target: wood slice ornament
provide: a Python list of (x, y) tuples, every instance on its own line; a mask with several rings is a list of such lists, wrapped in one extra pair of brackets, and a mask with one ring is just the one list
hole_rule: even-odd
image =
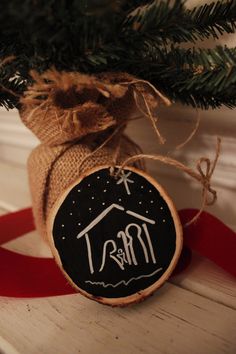
[[(126, 167), (115, 177), (109, 166), (101, 166), (88, 171), (77, 180), (60, 198), (56, 203), (49, 218), (48, 231), (52, 251), (58, 264), (71, 284), (84, 295), (99, 302), (113, 306), (123, 306), (141, 301), (150, 295), (168, 279), (175, 267), (182, 249), (182, 229), (177, 212), (173, 203), (164, 190), (154, 179), (144, 172), (132, 167)], [(120, 168), (115, 167), (115, 173)]]

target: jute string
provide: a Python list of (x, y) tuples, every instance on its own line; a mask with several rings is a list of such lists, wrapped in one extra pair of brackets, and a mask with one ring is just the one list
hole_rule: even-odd
[[(133, 94), (136, 106), (143, 116), (147, 117), (150, 121), (158, 139), (160, 144), (165, 144), (166, 140), (162, 135), (159, 130), (157, 126), (158, 120), (157, 112), (156, 108), (158, 107), (158, 99), (159, 97), (166, 106), (171, 106), (171, 101), (158, 90), (148, 81), (144, 80), (137, 79), (129, 82), (123, 82), (119, 85), (128, 85), (129, 87), (133, 87)], [(200, 113), (196, 108), (196, 115), (197, 117), (195, 125), (192, 131), (186, 139), (180, 144), (175, 147), (175, 149), (180, 149), (184, 147), (193, 137), (197, 131), (200, 123)], [(140, 97), (142, 101), (145, 109), (143, 109), (141, 104), (139, 103)], [(140, 83), (142, 85), (147, 89), (144, 90), (139, 87)], [(147, 87), (151, 93), (151, 98), (148, 92)]]
[[(158, 105), (158, 99), (160, 98), (165, 105), (167, 106), (171, 105), (171, 101), (166, 97), (149, 82), (145, 80), (136, 79), (128, 82), (119, 82), (119, 85), (127, 86), (132, 88), (133, 95), (136, 106), (142, 115), (150, 119), (152, 126), (160, 144), (165, 144), (166, 140), (162, 135), (159, 130), (157, 126), (158, 119), (156, 111), (153, 115), (152, 109), (153, 111)], [(79, 166), (79, 169), (88, 158), (93, 156), (95, 153), (108, 144), (110, 140), (111, 140), (125, 130), (126, 122), (122, 121), (117, 128), (105, 139), (105, 141), (92, 152), (84, 157)], [(183, 147), (192, 139), (196, 132), (199, 126), (200, 120), (200, 115), (197, 109), (197, 117), (196, 124), (193, 130), (190, 134), (185, 141), (178, 145), (175, 149), (179, 149)], [(117, 147), (114, 152), (114, 156), (113, 158), (114, 164), (113, 168), (116, 164), (120, 143), (117, 143)], [(145, 110), (144, 110), (139, 102), (140, 96), (143, 102)], [(148, 89), (150, 89), (152, 93), (152, 97), (148, 92)], [(144, 89), (139, 87), (140, 84), (144, 85)], [(139, 146), (136, 143), (136, 147), (141, 150)], [(130, 121), (136, 118), (130, 118), (129, 121)], [(120, 139), (117, 140), (120, 141)]]
[[(115, 167), (117, 164), (117, 158), (120, 145), (117, 142), (117, 146), (114, 151), (113, 162), (113, 166), (111, 166), (110, 172), (116, 179), (123, 169), (136, 161), (148, 159), (161, 162), (167, 165), (172, 166), (190, 176), (202, 185), (202, 201), (200, 209), (192, 219), (184, 225), (186, 227), (197, 221), (206, 206), (214, 204), (217, 198), (217, 194), (211, 185), (211, 178), (215, 169), (220, 154), (221, 140), (219, 137), (217, 139), (215, 157), (212, 163), (209, 158), (201, 157), (196, 164), (196, 171), (175, 159), (165, 156), (153, 154), (143, 154), (141, 153), (128, 158), (120, 166), (116, 172)], [(132, 80), (134, 81), (119, 83), (122, 85), (129, 85), (132, 87), (134, 84), (133, 91), (134, 99), (137, 107), (144, 116), (150, 119), (158, 140), (161, 144), (165, 144), (165, 140), (162, 136), (157, 126), (157, 118), (155, 114), (155, 117), (150, 109), (156, 106), (152, 104), (150, 108), (150, 100), (148, 101), (146, 96), (135, 84), (144, 84), (149, 88), (151, 88), (152, 92), (157, 95), (157, 97), (161, 98), (166, 105), (170, 105), (170, 101), (164, 96), (150, 83), (144, 80)], [(108, 136), (102, 144), (90, 154), (86, 155), (79, 166), (79, 169), (88, 158), (92, 156), (99, 150), (104, 147), (107, 143), (119, 133), (119, 131), (125, 129), (125, 125), (120, 125), (112, 134)], [(197, 109), (197, 119), (193, 130), (184, 142), (178, 145), (175, 149), (179, 149), (183, 147), (192, 139), (198, 128), (200, 123), (200, 115)], [(146, 111), (145, 111), (138, 102), (141, 95)], [(209, 194), (211, 195), (211, 199), (209, 199)], [(205, 172), (204, 169), (204, 163), (205, 165)]]
[[(119, 175), (122, 169), (123, 169), (130, 164), (141, 159), (146, 159), (158, 161), (170, 166), (172, 166), (178, 169), (187, 174), (194, 179), (199, 182), (202, 186), (202, 203), (200, 209), (194, 217), (188, 222), (184, 226), (188, 226), (196, 221), (199, 217), (203, 211), (206, 206), (214, 204), (217, 198), (217, 194), (215, 190), (211, 187), (211, 178), (215, 169), (220, 153), (221, 144), (221, 140), (218, 136), (216, 147), (215, 157), (212, 163), (209, 158), (202, 157), (197, 161), (196, 166), (196, 171), (188, 167), (182, 163), (172, 158), (166, 156), (158, 155), (139, 154), (128, 158), (123, 162), (117, 171), (115, 175)], [(211, 199), (209, 198), (209, 194), (211, 195)], [(204, 169), (204, 163), (205, 165), (205, 172)]]

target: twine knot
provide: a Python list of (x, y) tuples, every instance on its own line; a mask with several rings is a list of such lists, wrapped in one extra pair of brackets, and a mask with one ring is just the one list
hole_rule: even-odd
[[(209, 158), (202, 157), (198, 160), (196, 166), (198, 171), (196, 171), (180, 162), (174, 159), (167, 156), (158, 155), (152, 154), (154, 155), (142, 154), (136, 155), (128, 158), (124, 161), (120, 167), (121, 170), (127, 165), (141, 159), (148, 159), (158, 161), (170, 166), (172, 166), (178, 169), (187, 174), (191, 177), (202, 184), (202, 204), (200, 209), (198, 213), (187, 223), (183, 226), (188, 226), (196, 221), (199, 217), (203, 211), (206, 205), (212, 205), (216, 201), (217, 197), (216, 191), (212, 188), (211, 183), (211, 179), (217, 163), (220, 153), (221, 144), (221, 140), (218, 136), (217, 138), (215, 157), (212, 163)], [(210, 192), (212, 199), (207, 198)]]
[[(216, 155), (214, 160), (212, 164), (209, 158), (201, 157), (197, 162), (197, 167), (203, 188), (203, 200), (205, 200), (205, 204), (208, 205), (213, 205), (215, 202), (217, 198), (217, 192), (212, 188), (211, 183), (211, 179), (216, 166), (217, 161), (220, 153), (220, 149), (221, 139), (217, 137)], [(211, 199), (209, 198), (209, 194), (211, 195)]]

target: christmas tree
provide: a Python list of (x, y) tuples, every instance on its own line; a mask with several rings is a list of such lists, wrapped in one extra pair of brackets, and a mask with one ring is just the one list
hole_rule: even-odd
[[(236, 49), (218, 45), (212, 49), (196, 49), (196, 41), (211, 38), (218, 39), (223, 33), (234, 33), (236, 26), (236, 0), (217, 1), (191, 9), (186, 8), (184, 1), (132, 0), (80, 0), (2, 0), (0, 15), (0, 105), (9, 108), (19, 107), (19, 99), (25, 90), (32, 82), (30, 71), (33, 69), (41, 73), (53, 67), (60, 71), (77, 71), (81, 73), (92, 74), (104, 72), (125, 72), (150, 82), (173, 101), (204, 108), (225, 106), (236, 107)], [(187, 49), (182, 43), (190, 44)]]

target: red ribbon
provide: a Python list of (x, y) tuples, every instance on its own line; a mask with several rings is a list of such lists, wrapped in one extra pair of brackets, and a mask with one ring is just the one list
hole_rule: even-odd
[[(76, 292), (67, 281), (53, 259), (51, 258), (42, 258), (23, 255), (5, 249), (0, 246), (0, 296), (17, 297), (43, 297), (70, 294)], [(0, 244), (1, 244), (21, 236), (31, 231), (35, 230), (35, 227), (31, 208), (30, 208), (11, 213), (0, 217), (0, 231), (1, 229)]]
[[(43, 297), (76, 293), (75, 291), (67, 281), (53, 259), (27, 256), (10, 251), (0, 247), (0, 296), (17, 297)], [(191, 249), (208, 258), (230, 273), (236, 276), (236, 258), (234, 254), (236, 247), (236, 234), (215, 217), (205, 212), (200, 217), (196, 223), (184, 229), (184, 242), (185, 246), (174, 274), (177, 274), (187, 267), (191, 261)], [(35, 229), (31, 208), (29, 208), (0, 217), (0, 229), (1, 231), (0, 244), (7, 242)], [(180, 217), (183, 224), (194, 216), (197, 210), (190, 209), (180, 210)]]
[[(234, 276), (236, 276), (236, 233), (215, 217), (207, 212), (203, 212), (200, 216), (196, 223), (184, 228), (184, 243), (186, 247), (209, 259)], [(197, 210), (193, 209), (184, 209), (179, 212), (180, 218), (183, 225), (196, 215)]]

